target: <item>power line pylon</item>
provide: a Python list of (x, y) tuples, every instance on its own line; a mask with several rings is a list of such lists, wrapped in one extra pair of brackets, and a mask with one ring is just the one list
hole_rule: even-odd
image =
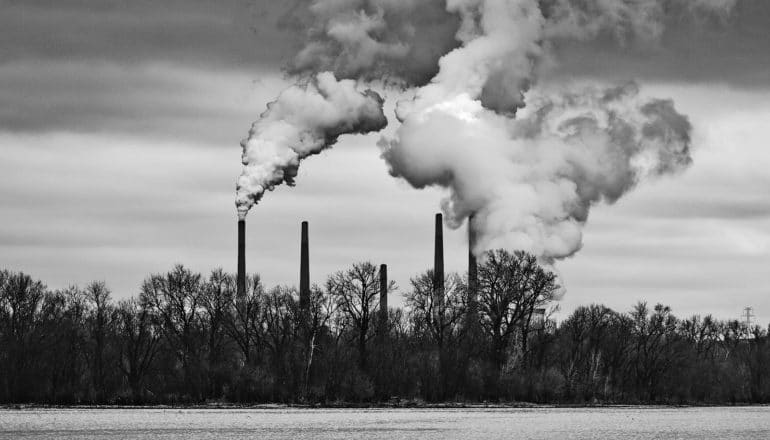
[(755, 317), (755, 316), (756, 315), (752, 314), (753, 308), (748, 306), (743, 309), (744, 311), (743, 318), (745, 318), (746, 325), (749, 330), (751, 327), (751, 319)]

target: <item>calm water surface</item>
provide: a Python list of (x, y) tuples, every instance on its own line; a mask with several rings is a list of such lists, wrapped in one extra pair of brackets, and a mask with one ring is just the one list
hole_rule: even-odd
[(531, 409), (369, 409), (365, 410), (239, 409), (60, 409), (0, 410), (0, 439), (180, 439), (438, 439), (442, 440), (509, 439), (770, 439), (770, 407), (718, 408), (624, 408), (583, 409), (561, 408)]

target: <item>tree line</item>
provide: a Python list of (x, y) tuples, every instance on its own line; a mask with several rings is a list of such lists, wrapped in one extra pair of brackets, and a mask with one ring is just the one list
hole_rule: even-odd
[(770, 347), (766, 328), (706, 317), (676, 318), (668, 306), (637, 303), (625, 314), (600, 305), (581, 306), (560, 323), (549, 318), (557, 308), (558, 278), (527, 253), (497, 250), (488, 252), (479, 264), (477, 276), (469, 283), (467, 274), (448, 273), (440, 290), (430, 269), (415, 276), (403, 292), (404, 306), (380, 311), (380, 291), (397, 292), (395, 284), (382, 285), (378, 267), (369, 262), (357, 263), (328, 277), (324, 285), (312, 285), (308, 307), (301, 307), (297, 289), (285, 286), (265, 287), (257, 274), (248, 277), (246, 293), (237, 294), (236, 277), (218, 269), (205, 276), (178, 265), (167, 273), (148, 276), (135, 297), (114, 301), (104, 281), (54, 291), (25, 273), (0, 270), (0, 403), (94, 404), (185, 404), (211, 402), (256, 403), (268, 402), (329, 404), (354, 402), (423, 401), (581, 403), (770, 403)]

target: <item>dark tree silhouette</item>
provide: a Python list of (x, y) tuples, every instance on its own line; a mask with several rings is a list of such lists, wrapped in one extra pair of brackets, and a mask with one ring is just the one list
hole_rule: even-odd
[(25, 386), (32, 378), (32, 366), (35, 361), (35, 349), (40, 343), (40, 336), (38, 332), (40, 324), (39, 317), (40, 307), (44, 297), (46, 289), (42, 283), (23, 273), (12, 273), (3, 270), (0, 274), (0, 304), (2, 308), (2, 318), (4, 357), (5, 384), (6, 393), (15, 401), (24, 401), (30, 397)]
[(111, 331), (112, 321), (112, 306), (110, 302), (110, 291), (103, 281), (94, 281), (87, 286), (84, 292), (89, 309), (87, 320), (91, 346), (91, 367), (93, 387), (96, 394), (96, 400), (104, 400), (106, 389), (105, 358), (107, 349), (106, 344)]
[(114, 329), (113, 343), (117, 351), (117, 365), (125, 380), (130, 390), (130, 402), (135, 403), (144, 403), (146, 391), (145, 383), (150, 372), (160, 344), (162, 333), (159, 319), (147, 303), (132, 298), (120, 302), (115, 310), (113, 315)]
[[(114, 303), (106, 283), (98, 282), (53, 291), (26, 274), (0, 270), (0, 403), (101, 404), (201, 403), (206, 401), (316, 403), (376, 402), (393, 399), (413, 401), (482, 400), (587, 403), (770, 403), (770, 347), (766, 328), (696, 316), (680, 321), (667, 306), (638, 303), (628, 312), (618, 312), (598, 304), (577, 308), (559, 323), (551, 320), (559, 287), (555, 276), (528, 253), (496, 250), (479, 257), (478, 308), (469, 313), (466, 280), (455, 273), (446, 276), (444, 298), (435, 298), (432, 273), (426, 270), (413, 277), (401, 307), (396, 295), (383, 323), (378, 314), (380, 286), (378, 268), (370, 263), (358, 263), (329, 277), (324, 287), (312, 286), (308, 311), (300, 313), (297, 289), (285, 286), (265, 288), (256, 274), (248, 277), (246, 293), (237, 295), (234, 276), (216, 268), (207, 278), (182, 266), (145, 279), (138, 296)], [(545, 325), (531, 326), (537, 309), (548, 309)], [(392, 281), (386, 290), (396, 291)]]
[(141, 300), (152, 307), (154, 312), (159, 316), (166, 341), (182, 366), (183, 380), (182, 387), (195, 399), (200, 399), (202, 395), (201, 383), (199, 379), (200, 369), (203, 328), (203, 323), (201, 317), (201, 309), (203, 305), (202, 286), (202, 275), (193, 273), (179, 264), (170, 272), (165, 275), (154, 275), (145, 281), (142, 287)]
[(378, 297), (380, 289), (378, 271), (377, 267), (370, 262), (355, 263), (349, 270), (338, 272), (328, 278), (327, 285), (327, 290), (336, 299), (338, 308), (346, 319), (348, 324), (355, 328), (358, 352), (359, 367), (365, 371), (367, 364), (367, 343), (373, 334), (374, 327), (373, 323), (379, 307)]
[(409, 310), (415, 336), (421, 338), (426, 354), (426, 363), (435, 360), (437, 367), (434, 376), (440, 384), (436, 388), (439, 392), (435, 399), (444, 399), (446, 395), (455, 395), (459, 378), (451, 377), (462, 372), (454, 371), (463, 366), (456, 349), (466, 327), (466, 288), (460, 276), (454, 273), (445, 275), (443, 294), (443, 298), (439, 299), (435, 294), (433, 270), (429, 270), (411, 279), (412, 290), (405, 295), (406, 305)]
[(518, 332), (523, 337), (527, 337), (529, 324), (534, 308), (548, 303), (554, 298), (559, 287), (556, 283), (555, 275), (546, 271), (538, 264), (535, 256), (522, 252), (511, 253), (501, 249), (487, 253), (485, 261), (479, 266), (478, 273), (479, 310), (482, 327), (491, 340), (491, 355), (498, 374), (503, 373), (503, 368), (508, 360), (508, 350)]

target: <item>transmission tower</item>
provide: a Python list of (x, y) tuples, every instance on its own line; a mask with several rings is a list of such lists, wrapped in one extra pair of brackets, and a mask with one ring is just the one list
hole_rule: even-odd
[(746, 326), (750, 329), (751, 327), (751, 319), (755, 317), (755, 316), (756, 315), (752, 314), (753, 308), (748, 306), (743, 309), (744, 313), (742, 317), (745, 319)]

